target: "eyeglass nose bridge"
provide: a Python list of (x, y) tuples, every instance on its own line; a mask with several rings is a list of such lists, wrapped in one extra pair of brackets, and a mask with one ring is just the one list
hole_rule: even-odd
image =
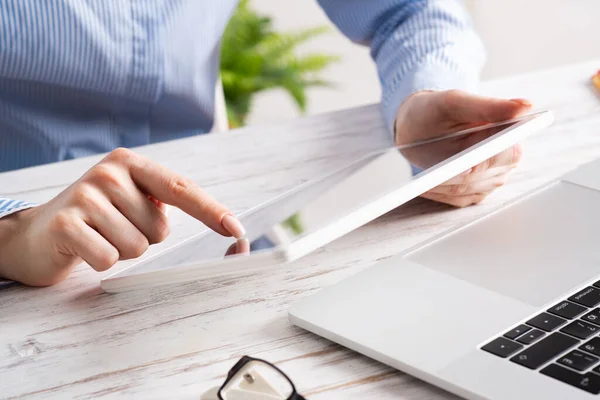
[[(227, 400), (227, 391), (230, 389), (229, 384), (236, 379), (240, 379), (249, 385), (258, 385), (252, 390), (265, 390), (264, 394), (270, 398), (275, 394), (287, 396), (284, 400), (303, 400), (304, 398), (297, 393), (295, 386), (289, 377), (283, 371), (273, 364), (265, 360), (244, 356), (234, 365), (228, 373), (226, 380), (218, 391), (218, 398), (221, 400)], [(262, 369), (255, 370), (256, 366), (261, 366), (276, 374), (281, 379), (278, 383), (284, 383), (286, 390), (284, 390), (285, 394), (278, 392), (267, 377), (262, 375), (265, 371), (260, 370)]]

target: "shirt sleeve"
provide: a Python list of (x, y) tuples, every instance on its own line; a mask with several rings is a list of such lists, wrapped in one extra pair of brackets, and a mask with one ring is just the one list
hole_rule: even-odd
[(20, 211), (36, 206), (36, 204), (32, 203), (25, 202), (23, 201), (13, 200), (6, 198), (0, 197), (0, 219), (14, 213)]
[(318, 0), (330, 18), (345, 35), (355, 42), (370, 46), (372, 56), (376, 63), (382, 86), (382, 110), (388, 130), (392, 131), (397, 111), (403, 100), (411, 94), (420, 90), (440, 90), (459, 89), (476, 92), (481, 69), (485, 60), (485, 52), (482, 42), (474, 30), (468, 13), (460, 0)]
[[(13, 200), (6, 198), (0, 197), (0, 218), (5, 217), (16, 212), (20, 211), (36, 206), (36, 204), (17, 200)], [(0, 288), (15, 284), (15, 282), (8, 280), (4, 279), (0, 276)]]

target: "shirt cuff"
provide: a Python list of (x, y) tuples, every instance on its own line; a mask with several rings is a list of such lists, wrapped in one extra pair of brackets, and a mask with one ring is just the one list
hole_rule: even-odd
[(0, 289), (1, 289), (5, 287), (14, 286), (12, 285), (18, 284), (18, 282), (7, 280), (0, 278)]
[(37, 204), (3, 198), (0, 198), (0, 218), (2, 218), (20, 211), (31, 208), (37, 206)]
[(412, 175), (415, 176), (424, 171), (423, 170), (423, 169), (412, 164), (410, 164), (412, 172)]
[(394, 124), (399, 107), (406, 98), (417, 91), (426, 90), (435, 90), (437, 91), (455, 89), (459, 89), (476, 93), (478, 84), (478, 77), (473, 74), (468, 74), (459, 72), (446, 65), (434, 64), (426, 64), (418, 66), (404, 75), (394, 84), (388, 85), (386, 92), (382, 101), (382, 109), (383, 115), (386, 125), (390, 132), (394, 132)]

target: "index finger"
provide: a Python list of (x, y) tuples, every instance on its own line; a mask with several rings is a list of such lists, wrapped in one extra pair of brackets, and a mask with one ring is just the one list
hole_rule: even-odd
[(229, 210), (210, 195), (194, 182), (171, 171), (165, 167), (141, 156), (136, 156), (129, 166), (129, 170), (131, 177), (135, 183), (144, 193), (153, 197), (157, 200), (176, 207), (207, 225), (211, 229), (225, 236), (232, 236), (222, 224), (223, 219), (226, 215), (231, 214)]

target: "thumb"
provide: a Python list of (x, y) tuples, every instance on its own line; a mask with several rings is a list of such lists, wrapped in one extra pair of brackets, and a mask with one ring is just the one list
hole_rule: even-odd
[(460, 123), (475, 123), (496, 122), (511, 119), (521, 115), (531, 109), (532, 105), (527, 99), (514, 99), (508, 100), (496, 98), (480, 96), (457, 90), (451, 90), (440, 94), (441, 107), (447, 116), (453, 120)]

